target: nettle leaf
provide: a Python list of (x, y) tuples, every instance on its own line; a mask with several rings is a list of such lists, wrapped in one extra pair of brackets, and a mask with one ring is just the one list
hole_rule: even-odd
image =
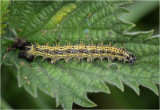
[(1, 5), (0, 3), (1, 7), (1, 19), (0, 17), (1, 21), (0, 19), (1, 24), (0, 31), (1, 31), (0, 35), (5, 33), (4, 28), (8, 25), (4, 23), (6, 22), (5, 21), (9, 18), (6, 17), (6, 14), (10, 11), (6, 9), (8, 8), (7, 7), (10, 5), (10, 1), (8, 0), (2, 0), (0, 1)]
[(18, 68), (18, 81), (19, 87), (25, 86), (23, 87), (34, 96), (37, 96), (37, 88), (39, 88), (43, 91), (51, 96), (56, 98), (57, 106), (61, 104), (64, 109), (71, 109), (73, 102), (84, 107), (93, 107), (97, 105), (87, 98), (87, 92), (102, 92), (111, 93), (107, 85), (110, 84), (116, 86), (121, 90), (124, 91), (123, 83), (132, 88), (138, 95), (140, 94), (139, 85), (145, 86), (158, 95), (158, 90), (155, 84), (159, 84), (159, 59), (158, 61), (159, 53), (159, 37), (151, 37), (154, 30), (142, 32), (133, 32), (131, 33), (127, 31), (135, 25), (119, 19), (119, 16), (129, 11), (122, 7), (123, 4), (130, 3), (130, 1), (125, 2), (123, 1), (94, 1), (90, 2), (84, 1), (74, 1), (70, 2), (66, 1), (65, 2), (59, 1), (35, 2), (22, 2), (14, 1), (10, 7), (10, 10), (8, 24), (17, 32), (18, 36), (30, 42), (37, 42), (41, 44), (49, 43), (53, 46), (55, 41), (65, 45), (68, 40), (73, 44), (79, 43), (81, 39), (82, 41), (89, 45), (92, 40), (97, 44), (102, 40), (106, 45), (110, 42), (118, 44), (118, 47), (124, 47), (130, 52), (136, 56), (136, 62), (131, 66), (126, 63), (115, 61), (108, 62), (107, 60), (102, 61), (96, 60), (92, 63), (89, 63), (85, 60), (79, 61), (72, 60), (66, 63), (62, 60), (54, 64), (51, 64), (46, 60), (42, 62), (41, 58), (37, 58), (31, 63), (17, 57), (19, 50), (7, 52), (8, 56), (2, 60), (5, 63), (9, 61), (13, 63)]

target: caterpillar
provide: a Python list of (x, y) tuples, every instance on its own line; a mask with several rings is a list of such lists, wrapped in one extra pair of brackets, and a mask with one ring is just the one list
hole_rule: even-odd
[(34, 58), (38, 56), (39, 56), (43, 57), (43, 61), (45, 59), (50, 59), (51, 61), (51, 63), (56, 63), (54, 62), (61, 60), (59, 59), (64, 59), (66, 63), (67, 62), (71, 59), (76, 59), (79, 61), (83, 59), (87, 59), (87, 62), (91, 62), (98, 58), (101, 62), (104, 59), (113, 60), (118, 59), (116, 60), (127, 62), (132, 65), (134, 62), (136, 58), (135, 55), (132, 54), (126, 51), (125, 49), (119, 48), (116, 46), (111, 46), (110, 42), (108, 45), (103, 45), (103, 42), (100, 43), (102, 44), (97, 45), (93, 45), (93, 43), (90, 45), (84, 45), (83, 42), (79, 42), (81, 43), (76, 45), (71, 45), (69, 42), (67, 45), (61, 46), (57, 45), (55, 46), (45, 45), (41, 45), (37, 43), (25, 42), (19, 42), (12, 45), (12, 49), (16, 49), (17, 48), (22, 50), (18, 55), (19, 58), (23, 58), (27, 60), (28, 61), (33, 61)]

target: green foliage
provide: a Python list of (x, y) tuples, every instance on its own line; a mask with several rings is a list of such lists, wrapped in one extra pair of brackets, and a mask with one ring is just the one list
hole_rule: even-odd
[(1, 24), (0, 28), (1, 32), (0, 35), (5, 33), (4, 29), (7, 25), (3, 23), (9, 18), (7, 18), (6, 15), (9, 11), (10, 10), (7, 10), (7, 8), (10, 4), (10, 1), (8, 0), (1, 0), (1, 11), (0, 9), (1, 15)]
[(151, 37), (153, 31), (139, 32), (133, 32), (131, 33), (127, 31), (134, 26), (134, 24), (123, 21), (119, 19), (119, 16), (129, 11), (119, 6), (130, 2), (113, 1), (99, 2), (101, 1), (87, 2), (76, 1), (72, 2), (63, 2), (59, 1), (49, 2), (19, 2), (15, 1), (10, 8), (9, 18), (8, 23), (10, 27), (15, 29), (19, 37), (31, 42), (37, 42), (43, 44), (48, 42), (54, 46), (54, 41), (60, 42), (64, 46), (67, 40), (74, 44), (79, 43), (80, 40), (84, 41), (88, 45), (90, 41), (94, 41), (97, 45), (101, 40), (106, 44), (110, 42), (117, 43), (119, 47), (126, 47), (126, 51), (132, 52), (136, 56), (136, 60), (135, 64), (131, 66), (126, 63), (116, 61), (108, 62), (105, 60), (101, 62), (97, 60), (92, 63), (88, 63), (84, 60), (80, 62), (72, 60), (66, 63), (62, 60), (55, 64), (51, 64), (46, 60), (42, 62), (40, 58), (36, 58), (33, 62), (27, 62), (23, 59), (18, 59), (18, 54), (19, 50), (7, 52), (5, 50), (10, 41), (3, 39), (3, 43), (4, 51), (1, 52), (3, 56), (7, 54), (7, 56), (2, 59), (2, 63), (7, 64), (13, 63), (16, 67), (18, 71), (18, 83), (19, 87), (25, 86), (23, 87), (34, 96), (37, 96), (37, 88), (39, 88), (43, 91), (51, 96), (56, 98), (57, 106), (61, 104), (64, 109), (71, 109), (73, 102), (84, 107), (92, 107), (97, 105), (88, 99), (86, 92), (102, 92), (111, 93), (107, 85), (110, 84), (115, 86), (124, 91), (123, 83), (126, 84), (134, 90), (138, 94), (140, 94), (139, 85), (145, 86), (158, 95), (158, 90), (155, 84), (159, 84), (159, 62), (158, 58), (159, 54), (159, 37)]
[(127, 9), (131, 11), (131, 13), (127, 14), (126, 14), (120, 17), (128, 21), (136, 23), (134, 22), (136, 22), (143, 17), (154, 10), (155, 8), (159, 6), (158, 1), (148, 1), (146, 2), (142, 1), (138, 1), (140, 2), (135, 2), (135, 3), (129, 6), (127, 6)]

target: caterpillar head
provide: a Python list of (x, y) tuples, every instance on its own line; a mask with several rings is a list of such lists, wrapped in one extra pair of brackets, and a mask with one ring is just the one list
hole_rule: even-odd
[(17, 49), (24, 50), (28, 50), (27, 46), (31, 46), (31, 43), (29, 42), (25, 42), (19, 41), (17, 42), (13, 44), (12, 44), (11, 48), (14, 50)]
[(25, 59), (29, 62), (32, 62), (34, 58), (34, 56), (33, 55), (29, 55), (24, 51), (18, 53), (18, 57), (21, 58)]
[(32, 45), (32, 43), (24, 41), (20, 39), (19, 39), (15, 42), (17, 43), (12, 44), (11, 48), (13, 49), (11, 50), (19, 49), (23, 51), (19, 52), (18, 57), (21, 58), (25, 59), (30, 62), (33, 61), (34, 56), (32, 55), (28, 55), (26, 51), (28, 51), (30, 48), (27, 47)]

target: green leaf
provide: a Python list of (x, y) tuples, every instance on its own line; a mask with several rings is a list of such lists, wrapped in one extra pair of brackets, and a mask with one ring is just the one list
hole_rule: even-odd
[(144, 1), (135, 1), (134, 4), (130, 5), (127, 6), (127, 9), (131, 11), (131, 13), (123, 15), (122, 17), (121, 15), (121, 18), (131, 22), (135, 22), (134, 23), (138, 22), (141, 18), (150, 13), (159, 6), (158, 1), (146, 1), (148, 2)]
[[(61, 104), (64, 109), (71, 109), (73, 102), (84, 107), (93, 107), (97, 105), (87, 98), (87, 92), (102, 92), (111, 93), (107, 85), (110, 84), (115, 86), (124, 91), (123, 83), (132, 88), (138, 95), (140, 94), (139, 85), (145, 86), (150, 89), (156, 94), (158, 95), (158, 90), (155, 84), (159, 84), (159, 62), (158, 58), (159, 54), (159, 37), (151, 37), (154, 30), (142, 32), (127, 32), (135, 25), (119, 19), (119, 16), (129, 11), (119, 6), (131, 2), (117, 1), (95, 1), (89, 2), (85, 1), (61, 2), (63, 1), (31, 2), (22, 2), (14, 1), (10, 9), (8, 24), (17, 32), (18, 36), (30, 42), (37, 42), (43, 44), (48, 42), (53, 46), (55, 41), (65, 45), (66, 41), (71, 41), (71, 43), (75, 44), (80, 42), (80, 40), (85, 41), (85, 43), (89, 45), (90, 41), (94, 41), (96, 45), (102, 41), (107, 45), (110, 42), (118, 44), (118, 47), (124, 47), (130, 52), (136, 56), (135, 64), (131, 66), (126, 63), (115, 61), (109, 62), (105, 60), (101, 62), (96, 59), (93, 63), (89, 63), (85, 60), (79, 61), (72, 60), (66, 63), (62, 60), (55, 64), (51, 64), (46, 60), (42, 62), (41, 58), (37, 58), (32, 62), (27, 62), (23, 59), (18, 59), (18, 54), (19, 50), (7, 52), (3, 52), (3, 55), (8, 54), (7, 58), (3, 59), (4, 64), (11, 62), (15, 65), (18, 70), (18, 83), (19, 87), (23, 86), (28, 92), (34, 96), (37, 96), (37, 87), (52, 97), (56, 97), (57, 107)], [(5, 48), (7, 41), (3, 43)]]
[(4, 28), (8, 25), (3, 22), (7, 21), (8, 17), (7, 19), (6, 14), (10, 11), (6, 8), (10, 5), (10, 1), (8, 0), (2, 0), (0, 1), (1, 5), (0, 3), (1, 7), (0, 9), (2, 10), (0, 10), (1, 14), (1, 18), (0, 16), (1, 21), (0, 19), (1, 24), (0, 28), (1, 32), (0, 35), (5, 33)]

